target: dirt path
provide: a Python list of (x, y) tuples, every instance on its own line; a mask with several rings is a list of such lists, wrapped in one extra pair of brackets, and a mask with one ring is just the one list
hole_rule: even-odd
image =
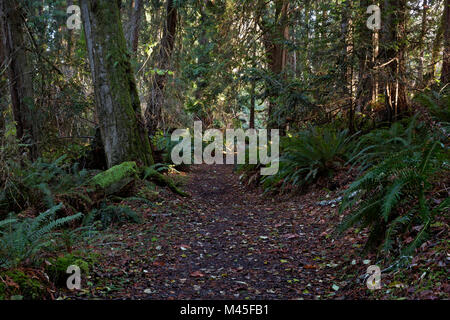
[(172, 197), (152, 208), (142, 208), (145, 223), (137, 225), (126, 225), (115, 229), (113, 234), (99, 243), (93, 244), (92, 250), (100, 253), (103, 257), (88, 280), (88, 287), (77, 293), (78, 298), (98, 297), (112, 299), (303, 299), (335, 298), (344, 297), (338, 290), (347, 284), (342, 278), (343, 265), (350, 266), (351, 256), (342, 253), (352, 249), (332, 239), (329, 235), (338, 218), (335, 208), (318, 207), (315, 202), (322, 195), (314, 194), (314, 203), (304, 198), (292, 199), (284, 201), (249, 190), (240, 184), (237, 175), (232, 172), (232, 167), (223, 165), (213, 166), (193, 166), (189, 181), (184, 189), (192, 194), (191, 200)]

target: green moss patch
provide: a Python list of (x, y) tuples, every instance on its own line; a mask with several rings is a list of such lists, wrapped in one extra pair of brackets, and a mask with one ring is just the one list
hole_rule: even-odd
[(138, 168), (135, 162), (132, 161), (128, 162), (123, 162), (122, 164), (114, 166), (107, 170), (97, 175), (92, 178), (89, 184), (94, 188), (103, 190), (108, 195), (114, 194), (122, 190), (126, 186), (133, 182), (138, 176)]
[(46, 289), (47, 285), (35, 275), (30, 275), (21, 270), (14, 269), (12, 270), (0, 271), (0, 300), (19, 299), (33, 300), (46, 298), (47, 293)]
[(111, 185), (120, 181), (124, 179), (132, 177), (136, 177), (138, 170), (136, 162), (131, 161), (129, 162), (123, 162), (122, 164), (114, 166), (107, 170), (95, 176), (91, 180), (91, 185), (99, 187), (103, 189), (107, 188)]
[(66, 254), (49, 260), (49, 264), (46, 268), (46, 272), (52, 282), (59, 287), (65, 287), (67, 279), (70, 275), (66, 272), (68, 267), (71, 265), (75, 265), (79, 267), (81, 272), (81, 276), (85, 277), (89, 275), (90, 264), (95, 263), (95, 257), (87, 256), (89, 257), (84, 257), (80, 255), (72, 254)]
[(138, 187), (137, 197), (138, 195), (138, 197), (146, 199), (150, 201), (155, 201), (157, 200), (159, 196), (159, 192), (157, 190), (156, 185), (150, 182), (144, 181), (143, 181), (142, 185)]

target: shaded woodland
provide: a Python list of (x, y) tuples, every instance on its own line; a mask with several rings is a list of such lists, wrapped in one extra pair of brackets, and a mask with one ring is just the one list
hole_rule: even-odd
[[(449, 299), (448, 275), (450, 84), (450, 0), (317, 1), (313, 0), (0, 0), (0, 299), (429, 299)], [(273, 175), (261, 175), (261, 162), (244, 165), (173, 164), (171, 152), (177, 143), (170, 138), (175, 129), (193, 128), (195, 121), (201, 121), (204, 129), (279, 129), (280, 137), (279, 171)], [(78, 265), (82, 275), (82, 290), (70, 290), (66, 285), (68, 266)], [(381, 288), (371, 291), (366, 285), (368, 265), (377, 265), (381, 271)]]

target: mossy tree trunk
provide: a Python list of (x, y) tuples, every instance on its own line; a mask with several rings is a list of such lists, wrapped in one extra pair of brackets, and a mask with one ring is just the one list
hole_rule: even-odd
[(153, 163), (148, 135), (142, 120), (141, 107), (133, 72), (120, 18), (119, 1), (103, 0), (81, 0), (80, 3), (89, 59), (94, 87), (97, 113), (108, 166), (108, 168), (126, 161), (134, 161), (142, 165), (148, 165)]
[(37, 141), (39, 132), (34, 101), (32, 78), (32, 70), (26, 52), (25, 31), (23, 26), (25, 13), (19, 1), (3, 0), (0, 3), (0, 20), (4, 57), (8, 62), (8, 67), (9, 83), (13, 115), (16, 126), (17, 138), (22, 139), (29, 145), (28, 152), (29, 157), (33, 160), (37, 158), (38, 154)]

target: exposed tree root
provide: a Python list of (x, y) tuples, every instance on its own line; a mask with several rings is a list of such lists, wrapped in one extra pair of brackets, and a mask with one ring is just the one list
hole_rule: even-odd
[(178, 188), (173, 181), (169, 178), (160, 173), (153, 169), (148, 167), (146, 167), (143, 172), (143, 178), (145, 179), (152, 180), (158, 184), (161, 185), (167, 186), (171, 191), (184, 197), (188, 197), (191, 196), (187, 193)]

